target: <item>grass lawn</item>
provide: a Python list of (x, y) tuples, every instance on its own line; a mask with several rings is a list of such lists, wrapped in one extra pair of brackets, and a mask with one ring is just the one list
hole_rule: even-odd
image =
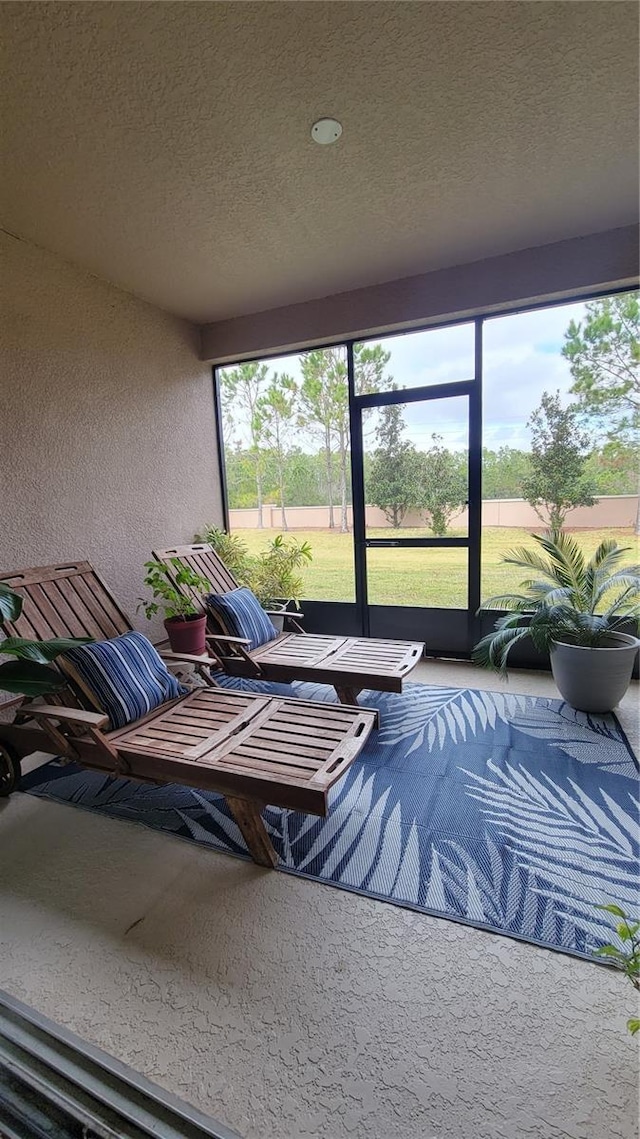
[[(467, 608), (467, 549), (398, 549), (368, 550), (369, 601), (374, 604)], [(304, 572), (305, 582), (303, 596), (310, 600), (355, 601), (352, 535), (334, 531), (290, 531), (297, 540), (310, 542), (314, 560)], [(524, 574), (516, 568), (500, 564), (501, 555), (515, 546), (532, 544), (530, 532), (519, 529), (493, 527), (483, 530), (482, 547), (482, 598), (516, 588)], [(638, 560), (638, 540), (630, 530), (603, 529), (575, 532), (574, 537), (589, 555), (604, 538), (612, 538), (631, 548), (625, 559), (628, 563)], [(252, 553), (257, 553), (279, 530), (239, 530), (238, 534), (245, 540)], [(393, 538), (394, 532), (388, 529), (368, 532), (371, 537)], [(424, 536), (424, 531), (402, 530), (401, 537)]]

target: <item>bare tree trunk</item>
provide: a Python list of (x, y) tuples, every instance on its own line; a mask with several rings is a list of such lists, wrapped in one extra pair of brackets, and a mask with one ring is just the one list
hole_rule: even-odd
[(285, 510), (284, 493), (284, 471), (281, 459), (280, 459), (278, 467), (279, 467), (279, 481), (280, 501), (282, 525), (285, 532), (288, 528)]
[(558, 506), (552, 505), (549, 510), (549, 527), (554, 540), (556, 542), (563, 528), (567, 511)]
[(284, 485), (284, 448), (281, 433), (279, 420), (276, 420), (275, 435), (277, 459), (279, 489), (280, 497), (281, 521), (284, 532), (288, 530), (285, 508)]
[(638, 499), (636, 515), (635, 530), (635, 535), (640, 535), (640, 482), (639, 480), (638, 493)]
[(257, 502), (258, 520), (258, 528), (260, 529), (264, 528), (263, 517), (263, 499), (262, 478), (261, 474), (256, 473)]
[(348, 533), (347, 498), (347, 472), (346, 459), (347, 451), (345, 439), (341, 437), (340, 442), (340, 464), (341, 486), (341, 533)]
[(328, 428), (325, 433), (325, 453), (327, 473), (327, 492), (329, 512), (329, 528), (334, 530), (335, 524), (333, 505), (332, 465), (332, 458), (330, 446), (331, 442)]

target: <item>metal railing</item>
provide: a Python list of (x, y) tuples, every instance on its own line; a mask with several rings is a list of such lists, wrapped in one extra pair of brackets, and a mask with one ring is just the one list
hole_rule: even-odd
[(9, 1139), (139, 1139), (240, 1139), (238, 1135), (162, 1089), (115, 1059), (0, 990), (0, 1135)]

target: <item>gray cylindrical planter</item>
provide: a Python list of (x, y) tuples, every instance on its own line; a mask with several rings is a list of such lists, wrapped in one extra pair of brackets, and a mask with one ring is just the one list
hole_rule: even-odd
[(640, 639), (625, 633), (611, 632), (600, 647), (584, 647), (553, 641), (550, 652), (551, 668), (555, 682), (563, 698), (576, 709), (588, 712), (603, 713), (611, 711), (624, 695), (629, 685), (636, 655), (640, 646)]
[(278, 633), (282, 633), (284, 629), (284, 622), (287, 609), (288, 603), (270, 603), (268, 609), (269, 618), (276, 629)]

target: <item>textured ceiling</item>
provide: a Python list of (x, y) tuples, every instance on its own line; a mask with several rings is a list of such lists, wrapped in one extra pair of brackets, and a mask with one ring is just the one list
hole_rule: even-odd
[[(478, 2), (308, 3), (5, 3), (0, 6), (6, 53), (1, 111), (4, 151), (2, 223), (6, 228), (169, 310), (202, 321), (237, 315), (628, 223), (637, 216), (637, 86), (638, 10), (634, 2)], [(313, 119), (330, 113), (343, 121), (344, 135), (334, 147), (319, 147), (308, 136)]]

